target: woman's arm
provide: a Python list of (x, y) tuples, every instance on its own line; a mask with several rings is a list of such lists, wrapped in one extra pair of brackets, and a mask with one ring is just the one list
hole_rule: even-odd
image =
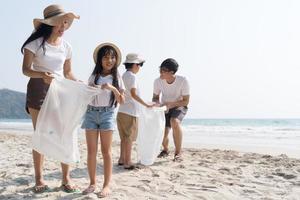
[(43, 78), (44, 82), (48, 84), (50, 84), (53, 78), (54, 77), (50, 74), (52, 73), (44, 72), (40, 72), (32, 70), (31, 68), (34, 56), (34, 53), (27, 49), (24, 49), (24, 53), (22, 69), (23, 74), (31, 78)]
[(65, 61), (63, 69), (64, 75), (65, 78), (68, 79), (72, 80), (77, 81), (77, 80), (73, 74), (71, 68), (71, 59), (69, 59)]

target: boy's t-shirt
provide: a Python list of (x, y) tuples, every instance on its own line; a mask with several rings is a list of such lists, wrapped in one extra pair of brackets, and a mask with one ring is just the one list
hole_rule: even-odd
[(122, 79), (124, 83), (125, 89), (125, 99), (124, 104), (121, 104), (118, 112), (123, 113), (136, 117), (138, 117), (139, 113), (139, 109), (140, 105), (137, 101), (133, 99), (130, 92), (132, 88), (135, 88), (136, 90), (136, 94), (139, 95), (139, 90), (136, 75), (132, 72), (128, 70), (123, 74)]

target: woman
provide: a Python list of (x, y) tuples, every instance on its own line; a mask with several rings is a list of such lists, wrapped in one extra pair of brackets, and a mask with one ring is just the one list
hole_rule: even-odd
[[(71, 69), (71, 61), (72, 51), (71, 47), (62, 37), (64, 33), (71, 25), (74, 18), (80, 18), (72, 12), (66, 13), (60, 5), (50, 5), (44, 9), (44, 19), (34, 19), (33, 21), (35, 30), (24, 43), (20, 51), (24, 54), (22, 70), (24, 75), (30, 77), (27, 87), (26, 106), (26, 110), (31, 116), (34, 129), (35, 129), (39, 111), (43, 102), (52, 79), (56, 76), (63, 76), (68, 79), (76, 80)], [(43, 169), (44, 156), (35, 150), (32, 150), (35, 174), (35, 181), (34, 192), (39, 193), (49, 190), (49, 187), (44, 183), (42, 171)], [(62, 190), (69, 193), (78, 191), (75, 187), (71, 185), (71, 181), (69, 171), (69, 166), (61, 162), (62, 172)]]
[(118, 66), (120, 65), (121, 57), (120, 50), (114, 44), (108, 43), (102, 43), (94, 50), (94, 57), (95, 67), (89, 79), (89, 85), (101, 88), (101, 93), (95, 97), (88, 107), (82, 127), (82, 128), (86, 130), (86, 137), (88, 153), (87, 158), (88, 171), (90, 179), (90, 184), (83, 192), (83, 194), (88, 194), (94, 192), (96, 188), (96, 170), (98, 142), (100, 137), (102, 155), (104, 166), (104, 181), (102, 190), (97, 194), (99, 198), (109, 196), (110, 192), (109, 185), (112, 174), (112, 157), (111, 152), (112, 138), (112, 134), (114, 127), (114, 116), (117, 103), (124, 103), (124, 94), (123, 96), (124, 87), (121, 78), (118, 73)]

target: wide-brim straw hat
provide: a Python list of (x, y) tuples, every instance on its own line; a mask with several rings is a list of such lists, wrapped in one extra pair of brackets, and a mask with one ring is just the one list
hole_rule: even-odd
[(122, 57), (121, 56), (121, 52), (119, 48), (114, 44), (113, 43), (105, 42), (107, 43), (103, 43), (97, 46), (94, 51), (93, 56), (93, 58), (96, 65), (97, 61), (97, 57), (99, 50), (105, 46), (109, 46), (113, 48), (113, 50), (114, 48), (117, 54), (116, 66), (118, 67), (120, 65)]
[(47, 7), (43, 10), (44, 19), (40, 19), (36, 18), (33, 20), (34, 28), (37, 29), (42, 23), (45, 24), (52, 26), (56, 26), (63, 22), (64, 20), (68, 20), (68, 26), (65, 28), (67, 29), (70, 27), (74, 19), (79, 19), (80, 17), (80, 16), (75, 14), (72, 12), (65, 12), (61, 5), (51, 5)]

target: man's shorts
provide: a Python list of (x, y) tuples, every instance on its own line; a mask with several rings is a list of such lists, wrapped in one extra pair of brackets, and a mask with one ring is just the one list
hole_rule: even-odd
[(127, 114), (118, 112), (117, 117), (117, 124), (119, 132), (120, 138), (122, 140), (128, 140), (132, 141), (132, 142), (136, 140), (137, 136), (138, 124), (137, 117), (132, 116)]
[(180, 121), (182, 121), (188, 110), (189, 109), (185, 106), (183, 107), (177, 107), (169, 109), (170, 110), (166, 113), (165, 114), (166, 123), (165, 126), (169, 128), (171, 128), (171, 124), (170, 122), (171, 118), (175, 118), (179, 120)]

